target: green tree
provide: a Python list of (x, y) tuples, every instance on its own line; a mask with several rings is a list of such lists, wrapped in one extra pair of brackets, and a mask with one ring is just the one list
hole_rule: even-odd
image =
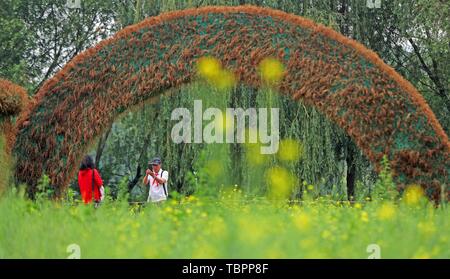
[(20, 7), (20, 1), (1, 0), (0, 4), (1, 8), (0, 13), (0, 76), (21, 85), (28, 85), (30, 82), (30, 77), (28, 73), (28, 67), (26, 59), (26, 55), (29, 50), (31, 42), (31, 33), (28, 29), (24, 21), (19, 17)]

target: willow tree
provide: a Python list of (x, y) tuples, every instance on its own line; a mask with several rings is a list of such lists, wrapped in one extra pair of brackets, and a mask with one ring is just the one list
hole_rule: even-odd
[[(200, 165), (210, 163), (210, 159), (218, 149), (197, 144), (176, 146), (167, 141), (167, 133), (173, 123), (168, 123), (171, 111), (180, 106), (189, 107), (195, 97), (201, 97), (198, 86), (193, 85), (181, 88), (181, 94), (173, 94), (162, 98), (160, 103), (154, 106), (145, 106), (145, 110), (137, 110), (129, 114), (112, 132), (106, 144), (103, 136), (98, 144), (106, 146), (100, 167), (111, 180), (111, 184), (115, 185), (120, 177), (129, 176), (130, 186), (135, 186), (136, 178), (142, 174), (141, 170), (145, 167), (145, 161), (153, 154), (163, 156), (170, 172), (174, 174), (171, 178), (171, 186), (179, 191), (190, 193), (195, 190), (199, 177), (193, 174), (205, 169)], [(322, 194), (332, 194), (342, 197), (346, 196), (347, 186), (354, 194), (355, 181), (359, 180), (368, 187), (374, 179), (370, 165), (347, 136), (341, 130), (313, 108), (292, 101), (274, 94), (277, 103), (284, 115), (297, 115), (295, 119), (285, 117), (280, 120), (281, 137), (299, 139), (305, 147), (302, 160), (289, 166), (290, 171), (300, 180), (295, 195), (301, 196), (303, 181), (316, 185)], [(266, 1), (262, 4), (258, 1), (196, 1), (165, 1), (151, 0), (149, 1), (131, 1), (126, 5), (122, 4), (123, 15), (119, 15), (122, 23), (132, 23), (149, 16), (172, 10), (211, 5), (232, 5), (251, 4), (271, 7), (307, 17), (337, 30), (344, 29), (342, 10), (337, 6), (330, 5), (329, 1), (315, 1), (314, 5), (306, 2), (300, 5), (298, 1)], [(234, 176), (227, 183), (240, 185), (247, 190), (251, 188), (257, 192), (264, 192), (266, 186), (263, 182), (255, 186), (255, 175), (249, 175), (245, 162), (246, 152), (244, 147), (238, 144), (229, 145), (228, 165), (221, 167)], [(245, 86), (237, 86), (228, 93), (216, 98), (233, 107), (265, 106), (264, 98), (257, 98), (262, 92)], [(148, 134), (150, 127), (161, 127), (156, 133)], [(149, 134), (151, 139), (148, 145), (144, 144)], [(201, 162), (192, 164), (202, 156)], [(149, 110), (158, 113), (156, 118)], [(276, 160), (272, 158), (272, 165), (276, 165)], [(127, 162), (121, 164), (117, 161)], [(131, 169), (128, 165), (134, 165)], [(348, 176), (351, 180), (347, 181)]]

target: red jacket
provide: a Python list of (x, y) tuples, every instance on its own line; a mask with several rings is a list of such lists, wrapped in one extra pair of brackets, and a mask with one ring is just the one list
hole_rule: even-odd
[(84, 170), (80, 170), (78, 174), (78, 181), (82, 198), (85, 204), (90, 203), (92, 200), (92, 189), (93, 173), (94, 175), (94, 196), (96, 201), (100, 201), (101, 197), (100, 190), (100, 188), (103, 184), (103, 182), (98, 171), (95, 168), (94, 171), (91, 169), (86, 169)]

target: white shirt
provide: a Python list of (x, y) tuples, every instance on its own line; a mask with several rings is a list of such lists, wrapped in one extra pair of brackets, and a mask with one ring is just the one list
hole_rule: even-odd
[[(150, 187), (148, 199), (147, 201), (157, 202), (162, 201), (167, 199), (167, 197), (165, 194), (164, 188), (163, 184), (158, 183), (151, 175), (148, 175), (147, 180), (148, 178), (148, 184)], [(160, 169), (157, 176), (164, 179), (166, 183), (165, 182), (167, 194), (168, 192), (167, 186), (168, 178), (168, 171), (167, 171)]]

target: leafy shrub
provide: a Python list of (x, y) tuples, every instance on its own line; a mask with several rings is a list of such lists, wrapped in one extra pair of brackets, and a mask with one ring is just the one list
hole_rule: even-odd
[(50, 178), (45, 174), (44, 173), (38, 181), (36, 189), (37, 189), (37, 191), (35, 197), (36, 201), (40, 202), (44, 202), (45, 201), (53, 198), (55, 193), (54, 189), (50, 184)]
[(376, 182), (374, 186), (373, 198), (381, 200), (393, 200), (398, 194), (395, 183), (394, 184), (392, 173), (390, 166), (389, 161), (386, 155), (384, 155), (381, 163), (382, 169)]
[(7, 117), (19, 114), (23, 108), (27, 105), (28, 101), (28, 97), (25, 89), (7, 80), (0, 79), (0, 116)]

